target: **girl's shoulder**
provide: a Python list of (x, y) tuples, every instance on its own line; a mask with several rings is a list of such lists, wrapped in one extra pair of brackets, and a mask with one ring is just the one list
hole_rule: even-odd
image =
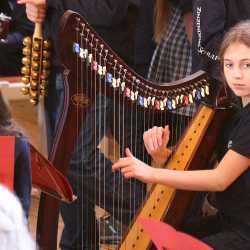
[(239, 153), (249, 158), (250, 158), (250, 132), (249, 134), (250, 128), (250, 105), (248, 105), (240, 111), (240, 112), (237, 123), (236, 121), (230, 135), (228, 144), (228, 148), (230, 148)]

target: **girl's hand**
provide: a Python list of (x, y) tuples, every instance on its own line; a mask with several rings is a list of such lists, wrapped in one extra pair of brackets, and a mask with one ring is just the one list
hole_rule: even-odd
[(145, 183), (153, 183), (154, 181), (154, 174), (156, 169), (153, 168), (149, 166), (143, 162), (134, 157), (128, 148), (127, 148), (125, 152), (127, 157), (123, 158), (121, 158), (112, 166), (112, 170), (114, 171), (121, 170), (121, 172), (126, 179), (133, 178), (135, 178)]
[(156, 165), (163, 166), (167, 159), (170, 154), (170, 150), (167, 149), (167, 145), (169, 140), (170, 131), (168, 126), (165, 126), (165, 128), (161, 127), (156, 127), (156, 126), (143, 133), (145, 134), (143, 136), (145, 146), (147, 151), (151, 156)]
[(18, 0), (18, 4), (26, 4), (26, 13), (29, 20), (35, 23), (41, 23), (44, 21), (46, 14), (46, 0)]

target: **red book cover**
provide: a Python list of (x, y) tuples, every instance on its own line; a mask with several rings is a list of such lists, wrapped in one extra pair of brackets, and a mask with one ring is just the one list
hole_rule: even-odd
[(13, 191), (14, 185), (14, 161), (15, 155), (14, 157), (15, 151), (15, 137), (13, 136), (0, 136), (0, 183), (4, 185), (12, 191)]
[(214, 249), (207, 245), (203, 242), (189, 235), (182, 232), (178, 231), (171, 226), (163, 222), (151, 219), (141, 218), (139, 218), (138, 221), (142, 226), (144, 229), (148, 234), (158, 250), (212, 250)]

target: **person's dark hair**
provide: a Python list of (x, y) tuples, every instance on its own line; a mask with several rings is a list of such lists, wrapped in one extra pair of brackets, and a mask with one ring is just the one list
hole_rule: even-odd
[(10, 110), (7, 103), (4, 98), (0, 90), (0, 135), (12, 135), (20, 137), (22, 134), (20, 130), (16, 128), (12, 119)]

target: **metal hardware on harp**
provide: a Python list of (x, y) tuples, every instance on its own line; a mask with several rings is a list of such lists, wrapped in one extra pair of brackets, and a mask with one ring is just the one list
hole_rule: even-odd
[(36, 23), (33, 38), (29, 37), (25, 37), (23, 41), (24, 46), (23, 51), (24, 56), (22, 60), (23, 66), (21, 71), (23, 76), (21, 81), (26, 85), (22, 89), (22, 94), (30, 96), (30, 102), (35, 105), (37, 105), (41, 96), (47, 95), (47, 90), (49, 73), (50, 63), (49, 64), (50, 54), (49, 50), (50, 48), (50, 43), (48, 40), (44, 40), (42, 34), (42, 24)]
[(0, 13), (0, 39), (5, 39), (9, 31), (10, 21), (11, 21), (11, 17), (4, 15), (6, 14)]

